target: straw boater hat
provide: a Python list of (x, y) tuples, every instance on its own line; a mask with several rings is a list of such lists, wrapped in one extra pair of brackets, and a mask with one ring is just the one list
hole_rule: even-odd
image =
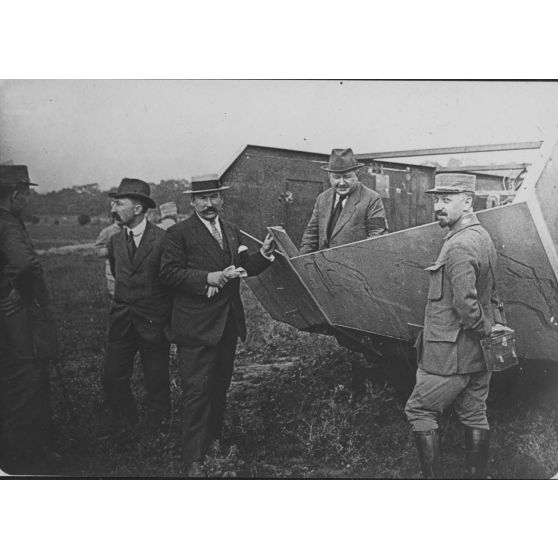
[(37, 184), (30, 181), (27, 166), (23, 165), (0, 165), (0, 186), (13, 186), (22, 184), (23, 185), (36, 186)]
[(333, 149), (331, 153), (328, 165), (320, 168), (330, 173), (342, 174), (347, 172), (352, 171), (364, 166), (365, 165), (357, 161), (351, 148), (345, 149)]
[(229, 186), (223, 186), (217, 174), (206, 174), (208, 175), (193, 176), (191, 179), (190, 186), (184, 193), (193, 195), (212, 192), (218, 192), (229, 189)]
[(476, 181), (476, 175), (465, 173), (440, 173), (435, 175), (435, 185), (433, 189), (427, 190), (424, 193), (433, 194), (439, 194), (470, 193), (475, 193)]
[(139, 199), (141, 201), (145, 202), (149, 208), (156, 208), (156, 203), (150, 196), (151, 194), (149, 185), (145, 182), (139, 179), (131, 178), (123, 178), (118, 188), (116, 193), (109, 193), (109, 197), (120, 199), (125, 198)]
[(161, 217), (162, 218), (170, 217), (178, 215), (178, 211), (176, 203), (174, 201), (170, 201), (162, 204), (160, 204), (159, 209)]

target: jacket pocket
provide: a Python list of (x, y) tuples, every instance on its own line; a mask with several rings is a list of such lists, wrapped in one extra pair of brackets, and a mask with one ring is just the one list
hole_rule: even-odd
[(445, 263), (437, 263), (425, 269), (430, 272), (430, 276), (429, 288), (428, 295), (428, 300), (439, 300), (443, 297), (443, 293), (444, 273)]

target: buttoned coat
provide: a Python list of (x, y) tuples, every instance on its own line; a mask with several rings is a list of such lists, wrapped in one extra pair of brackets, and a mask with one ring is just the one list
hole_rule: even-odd
[[(30, 237), (22, 220), (4, 209), (0, 209), (0, 346), (4, 357), (15, 360), (22, 359), (48, 359), (56, 356), (58, 350), (57, 343), (56, 326), (50, 305), (50, 299), (42, 267), (34, 250)], [(19, 311), (6, 315), (2, 310), (3, 302), (12, 290), (16, 291), (21, 299)]]
[(172, 340), (179, 345), (198, 346), (212, 346), (217, 344), (223, 333), (229, 312), (232, 312), (240, 338), (244, 340), (246, 336), (246, 325), (244, 311), (239, 291), (240, 279), (232, 279), (214, 296), (210, 298), (206, 297), (208, 273), (222, 270), (231, 265), (244, 267), (249, 275), (256, 275), (268, 267), (271, 263), (258, 252), (250, 255), (244, 249), (239, 253), (242, 242), (240, 230), (234, 225), (220, 218), (224, 249), (222, 249), (198, 216), (194, 215), (168, 229), (163, 251), (160, 274), (162, 282), (173, 290), (174, 297), (172, 316)]
[(384, 207), (380, 195), (359, 182), (346, 200), (345, 205), (333, 230), (330, 241), (327, 240), (327, 229), (335, 200), (335, 190), (330, 188), (320, 194), (316, 200), (311, 217), (303, 235), (300, 247), (300, 253), (305, 254), (335, 246), (363, 240), (369, 237), (382, 234), (387, 229)]
[(474, 214), (465, 214), (446, 236), (440, 253), (434, 265), (427, 268), (430, 279), (423, 334), (417, 343), (419, 367), (429, 373), (447, 375), (480, 372), (486, 370), (480, 343), (481, 338), (489, 335), (497, 317), (494, 278), (494, 271), (496, 267), (496, 250), (488, 232), (482, 227)]
[(165, 343), (170, 332), (171, 295), (168, 289), (160, 282), (159, 275), (163, 240), (165, 236), (165, 231), (148, 222), (132, 262), (129, 255), (125, 229), (110, 238), (108, 245), (108, 257), (111, 271), (115, 279), (115, 291), (110, 311), (109, 326), (109, 340), (113, 341), (118, 339), (132, 326), (136, 329), (140, 336), (147, 341), (154, 343)]

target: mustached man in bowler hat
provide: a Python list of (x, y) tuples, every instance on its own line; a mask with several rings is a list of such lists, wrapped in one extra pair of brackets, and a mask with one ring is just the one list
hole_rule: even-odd
[(222, 192), (229, 188), (222, 185), (216, 175), (192, 178), (190, 193), (195, 211), (191, 217), (168, 229), (163, 252), (161, 270), (161, 280), (173, 290), (172, 337), (178, 348), (179, 372), (185, 397), (183, 420), (183, 456), (187, 476), (202, 476), (201, 463), (210, 443), (220, 437), (226, 405), (226, 396), (231, 381), (238, 338), (246, 339), (245, 317), (240, 294), (240, 276), (259, 274), (273, 262), (274, 240), (268, 235), (259, 251), (251, 254), (243, 244), (239, 228), (219, 217), (223, 206)]
[(146, 211), (156, 205), (150, 195), (150, 187), (146, 182), (133, 178), (123, 178), (116, 193), (111, 193), (111, 213), (122, 230), (111, 237), (108, 244), (108, 256), (110, 268), (115, 280), (115, 290), (111, 304), (105, 365), (102, 377), (102, 383), (110, 409), (110, 420), (101, 431), (101, 435), (116, 434), (121, 428), (133, 425), (137, 419), (136, 403), (130, 386), (135, 354), (139, 352), (145, 383), (149, 427), (167, 430), (170, 413), (169, 363), (169, 342), (168, 338), (171, 307), (169, 292), (159, 279), (159, 272), (163, 242), (166, 232), (147, 221)]
[(489, 426), (486, 414), (486, 403), (491, 375), (486, 369), (480, 341), (492, 333), (511, 330), (498, 322), (500, 316), (496, 303), (494, 278), (497, 256), (495, 247), (488, 232), (482, 227), (473, 211), (476, 176), (464, 173), (447, 173), (435, 175), (435, 188), (425, 192), (434, 195), (434, 212), (439, 225), (447, 230), (443, 245), (435, 263), (427, 269), (430, 279), (423, 330), (417, 340), (418, 367), (415, 388), (404, 409), (412, 427), (424, 478), (442, 478), (442, 467), (438, 418), (451, 404), (459, 420), (464, 426), (466, 455), (465, 478), (485, 478), (488, 460), (489, 440)]
[(37, 184), (30, 182), (27, 167), (22, 165), (0, 166), (0, 470), (15, 474), (44, 473), (50, 434), (51, 413), (48, 361), (57, 358), (56, 326), (49, 305), (50, 299), (45, 282), (43, 271), (21, 216), (30, 198), (30, 187)]
[(380, 195), (363, 185), (358, 179), (357, 170), (365, 165), (356, 160), (352, 149), (333, 149), (330, 156), (329, 164), (321, 168), (328, 173), (331, 187), (318, 196), (311, 216), (303, 235), (300, 247), (300, 253), (305, 254), (328, 248), (362, 240), (372, 236), (383, 234), (387, 229), (384, 207)]

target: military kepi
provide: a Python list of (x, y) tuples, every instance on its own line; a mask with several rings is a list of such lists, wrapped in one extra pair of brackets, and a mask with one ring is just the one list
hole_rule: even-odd
[(139, 179), (131, 178), (123, 178), (117, 190), (117, 192), (108, 194), (110, 197), (119, 199), (124, 198), (138, 199), (146, 203), (149, 208), (155, 208), (157, 203), (150, 197), (151, 195), (149, 184)]
[(204, 193), (217, 192), (229, 189), (229, 186), (223, 186), (217, 174), (208, 174), (206, 175), (192, 176), (190, 186), (184, 193), (189, 194), (200, 194)]
[(476, 180), (476, 176), (472, 174), (460, 173), (440, 173), (435, 176), (435, 187), (424, 192), (430, 194), (444, 194), (467, 193), (475, 193)]
[(30, 181), (27, 166), (23, 165), (0, 165), (0, 186), (14, 186), (22, 184), (32, 186), (36, 186), (37, 184)]

